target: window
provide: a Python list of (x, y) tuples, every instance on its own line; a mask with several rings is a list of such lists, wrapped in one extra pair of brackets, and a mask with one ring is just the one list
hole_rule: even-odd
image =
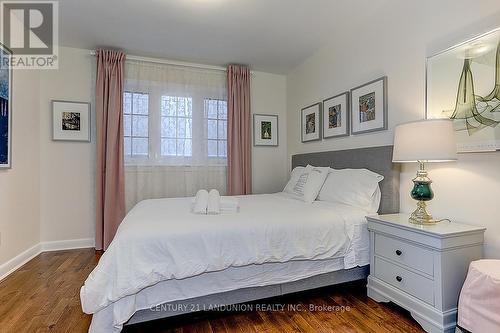
[(130, 61), (126, 63), (125, 80), (124, 109), (125, 162), (126, 166), (159, 166), (158, 170), (162, 170), (161, 166), (194, 167), (201, 172), (206, 172), (205, 166), (215, 167), (210, 171), (227, 166), (227, 94), (226, 73), (222, 71), (195, 69), (189, 67)]
[(188, 157), (192, 156), (192, 98), (186, 97), (162, 96), (161, 101), (161, 156), (179, 156)]
[(227, 158), (227, 101), (215, 99), (204, 99), (204, 111), (207, 122), (208, 157), (214, 157)]
[(139, 156), (143, 157), (149, 155), (149, 94), (130, 92), (124, 92), (124, 154), (127, 156)]
[[(178, 96), (156, 95), (160, 106), (153, 100), (148, 93), (124, 92), (124, 154), (129, 160), (138, 162), (142, 159), (142, 163), (166, 163), (165, 158), (179, 157), (194, 157), (199, 159), (204, 157), (225, 159), (227, 155), (227, 101), (222, 99), (184, 97)], [(193, 137), (193, 117), (196, 117), (197, 130)], [(203, 112), (193, 112), (193, 103), (200, 106), (196, 110), (200, 110), (203, 105)], [(160, 112), (148, 112), (151, 105)], [(193, 156), (193, 139), (197, 147), (203, 147), (202, 149), (196, 148)], [(155, 161), (155, 157), (163, 157), (163, 162)], [(199, 126), (206, 126), (203, 130)], [(204, 144), (201, 140), (206, 140)]]

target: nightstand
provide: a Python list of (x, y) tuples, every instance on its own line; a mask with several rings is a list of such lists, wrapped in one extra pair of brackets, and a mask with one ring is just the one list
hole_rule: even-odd
[(416, 225), (408, 222), (409, 214), (387, 214), (367, 217), (370, 234), (370, 274), (368, 278), (368, 296), (378, 302), (393, 302), (408, 310), (416, 321), (428, 332), (454, 332), (456, 327), (458, 299), (470, 262), (482, 258), (483, 242), (485, 228), (452, 222), (441, 222), (435, 225), (427, 226)]

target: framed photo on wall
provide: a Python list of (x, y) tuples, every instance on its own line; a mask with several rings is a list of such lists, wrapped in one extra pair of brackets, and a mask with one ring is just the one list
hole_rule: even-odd
[(78, 102), (62, 101), (52, 100), (53, 124), (53, 140), (60, 141), (73, 141), (90, 142), (90, 103)]
[(349, 92), (345, 92), (339, 95), (323, 100), (323, 138), (330, 138), (348, 136), (350, 131), (349, 113)]
[(304, 144), (304, 142), (316, 141), (321, 139), (321, 103), (316, 103), (301, 110), (301, 140)]
[(0, 42), (0, 169), (7, 168), (11, 168), (12, 164), (12, 87), (12, 68), (7, 64), (10, 64), (10, 58), (12, 54), (11, 50), (4, 46)]
[(272, 115), (254, 114), (253, 118), (254, 120), (254, 146), (278, 146), (278, 115)]
[(387, 116), (387, 78), (386, 76), (372, 81), (352, 89), (350, 93), (351, 101), (350, 105), (351, 109), (351, 130), (352, 134), (358, 134), (383, 130), (386, 130), (388, 125)]

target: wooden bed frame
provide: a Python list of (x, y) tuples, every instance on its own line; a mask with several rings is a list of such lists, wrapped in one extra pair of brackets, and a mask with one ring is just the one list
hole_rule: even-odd
[[(369, 265), (361, 267), (357, 267), (347, 270), (341, 270), (288, 283), (241, 289), (184, 300), (166, 303), (158, 307), (161, 311), (147, 309), (137, 311), (125, 325), (129, 325), (198, 311), (198, 309), (210, 308), (214, 304), (226, 306), (258, 300), (342, 283), (364, 279), (369, 275)], [(379, 147), (301, 154), (292, 156), (292, 168), (309, 164), (316, 166), (328, 166), (339, 169), (348, 168), (367, 168), (384, 176), (384, 180), (380, 184), (382, 196), (379, 212), (386, 214), (399, 212), (399, 181), (400, 173), (399, 166), (392, 163), (392, 146)]]

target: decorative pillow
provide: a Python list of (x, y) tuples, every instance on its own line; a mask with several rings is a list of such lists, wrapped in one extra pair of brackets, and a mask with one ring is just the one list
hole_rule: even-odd
[(284, 191), (293, 195), (298, 199), (308, 203), (315, 201), (322, 186), (327, 176), (331, 169), (327, 167), (315, 167), (308, 165), (305, 169), (298, 170), (295, 176), (292, 172), (292, 177), (289, 183), (293, 184), (293, 186), (287, 186)]
[(292, 185), (290, 194), (295, 195), (298, 199), (302, 199), (302, 198), (304, 194), (304, 189), (309, 177), (309, 175), (312, 169), (312, 166), (308, 165), (307, 166), (297, 172), (297, 175), (295, 180), (294, 178), (294, 183)]
[(309, 172), (305, 172), (300, 175), (297, 181), (294, 186), (292, 191), (295, 195), (299, 196), (303, 196), (304, 194), (305, 187), (307, 183), (309, 177), (310, 171)]
[(336, 202), (360, 208), (372, 212), (376, 212), (380, 203), (380, 195), (379, 182), (383, 180), (383, 176), (366, 169), (331, 169), (318, 196), (318, 200), (330, 202)]
[(305, 169), (305, 167), (300, 166), (294, 168), (291, 173), (290, 179), (284, 189), (283, 192), (291, 194), (293, 194), (293, 189), (299, 178), (301, 176)]

